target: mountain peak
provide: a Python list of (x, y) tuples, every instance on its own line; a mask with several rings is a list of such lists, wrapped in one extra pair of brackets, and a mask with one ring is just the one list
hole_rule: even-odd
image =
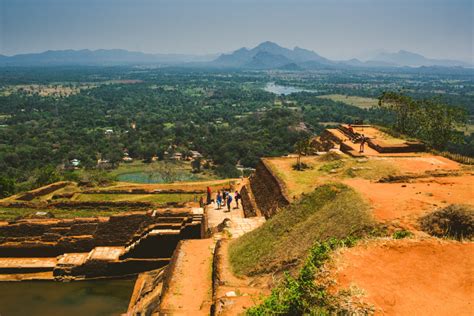
[(282, 47), (275, 43), (270, 41), (265, 41), (256, 46), (255, 49), (261, 48), (259, 49), (266, 48), (282, 48)]

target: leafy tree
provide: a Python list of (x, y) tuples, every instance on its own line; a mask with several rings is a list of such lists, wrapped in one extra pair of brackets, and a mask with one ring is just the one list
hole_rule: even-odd
[(0, 177), (0, 197), (6, 197), (11, 195), (15, 193), (15, 185), (13, 180), (5, 177)]
[(379, 98), (379, 106), (395, 113), (396, 119), (395, 130), (404, 134), (421, 139), (430, 146), (436, 149), (443, 150), (451, 143), (458, 143), (462, 141), (462, 135), (456, 128), (462, 128), (466, 122), (466, 111), (460, 107), (450, 106), (442, 103), (439, 98), (424, 99), (416, 100), (411, 97), (393, 92), (386, 92)]

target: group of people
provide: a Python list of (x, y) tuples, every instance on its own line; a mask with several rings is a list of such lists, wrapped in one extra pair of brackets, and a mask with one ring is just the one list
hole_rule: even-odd
[(207, 187), (207, 200), (206, 202), (208, 206), (210, 204), (216, 201), (217, 207), (219, 210), (223, 207), (227, 206), (227, 212), (230, 212), (231, 210), (232, 201), (235, 201), (235, 208), (239, 208), (239, 200), (241, 200), (241, 196), (239, 192), (235, 191), (234, 195), (232, 197), (232, 193), (225, 190), (217, 192), (215, 200), (212, 199), (212, 193), (210, 187)]

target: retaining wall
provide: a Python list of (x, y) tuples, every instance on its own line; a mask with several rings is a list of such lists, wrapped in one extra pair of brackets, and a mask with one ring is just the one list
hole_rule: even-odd
[[(267, 218), (271, 217), (276, 213), (278, 209), (289, 204), (289, 200), (284, 191), (284, 186), (267, 164), (267, 163), (264, 157), (258, 164), (254, 173), (250, 178), (250, 186), (245, 189), (243, 193), (243, 205), (246, 216), (248, 215), (254, 216), (260, 213)], [(252, 191), (250, 195), (249, 189)]]
[(154, 215), (150, 212), (136, 212), (101, 218), (52, 219), (44, 220), (19, 220), (0, 226), (0, 257), (50, 257), (57, 256), (66, 252), (87, 252), (98, 246), (125, 246), (137, 236), (143, 233), (151, 225), (159, 223), (181, 223), (180, 238), (200, 238), (201, 228), (192, 226), (201, 226), (201, 223), (193, 221), (193, 213), (184, 211), (182, 212), (162, 212)]

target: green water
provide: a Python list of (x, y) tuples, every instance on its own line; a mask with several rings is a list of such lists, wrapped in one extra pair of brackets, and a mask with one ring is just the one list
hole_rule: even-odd
[(202, 179), (199, 175), (193, 174), (189, 172), (184, 172), (175, 174), (171, 179), (164, 179), (159, 173), (155, 173), (151, 174), (146, 172), (134, 172), (132, 173), (126, 173), (118, 175), (117, 178), (120, 181), (126, 182), (143, 183), (169, 183), (173, 182), (194, 181), (198, 181)]
[(117, 279), (113, 280), (78, 281), (66, 283), (49, 281), (5, 282), (0, 282), (0, 315), (3, 316), (57, 316), (92, 316), (119, 315), (126, 312), (133, 288), (135, 279)]

